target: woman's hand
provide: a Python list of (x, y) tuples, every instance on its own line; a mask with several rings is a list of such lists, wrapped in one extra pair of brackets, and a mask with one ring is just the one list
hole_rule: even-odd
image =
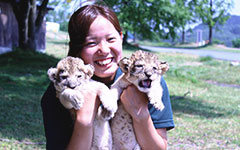
[(75, 110), (76, 116), (75, 121), (76, 121), (80, 124), (87, 127), (88, 126), (92, 126), (95, 116), (96, 116), (97, 110), (100, 104), (100, 101), (96, 94), (97, 93), (93, 90), (90, 89), (94, 87), (92, 87), (88, 89), (90, 90), (85, 90), (80, 93), (82, 93), (84, 97), (84, 101), (83, 105), (80, 110)]
[(156, 150), (163, 150), (167, 149), (167, 132), (165, 128), (161, 129), (155, 129), (150, 114), (148, 110), (148, 99), (147, 95), (139, 91), (134, 85), (130, 85), (123, 91), (120, 97), (121, 101), (124, 106), (125, 110), (132, 116), (133, 122), (133, 126), (137, 140), (142, 150), (147, 150), (151, 149)]
[(141, 120), (145, 119), (149, 117), (148, 104), (148, 98), (145, 93), (140, 92), (137, 88), (137, 87), (133, 85), (129, 85), (126, 89), (124, 89), (120, 97), (122, 103), (126, 111), (131, 115), (133, 119), (137, 120)]
[(98, 108), (100, 104), (100, 101), (96, 94), (96, 89), (91, 89), (95, 87), (91, 87), (87, 88), (86, 86), (85, 90), (81, 91), (84, 97), (84, 101), (83, 105), (80, 110), (75, 110), (76, 116), (73, 132), (67, 149), (74, 150), (83, 150), (90, 149), (91, 145), (92, 145), (93, 129), (93, 122), (97, 112)]

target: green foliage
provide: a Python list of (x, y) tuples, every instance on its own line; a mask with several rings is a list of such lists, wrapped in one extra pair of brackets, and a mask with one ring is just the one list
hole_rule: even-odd
[(200, 62), (204, 62), (213, 60), (213, 58), (209, 56), (204, 56), (206, 57), (200, 57)]
[(59, 23), (60, 25), (60, 30), (63, 31), (68, 31), (68, 21), (70, 17), (71, 13), (70, 10), (69, 12), (70, 7), (69, 3), (67, 1), (51, 0), (53, 1), (49, 2), (49, 6), (55, 9), (53, 10), (51, 10), (47, 13), (46, 18), (47, 21)]
[(233, 47), (238, 48), (240, 48), (240, 38), (232, 41)]
[(224, 44), (224, 42), (218, 39), (213, 38), (212, 43), (213, 44)]
[[(182, 33), (183, 34), (184, 34), (186, 29), (186, 26), (192, 23), (196, 22), (196, 18), (194, 13), (191, 12), (193, 12), (193, 8), (194, 6), (192, 1), (180, 0), (175, 0), (175, 3), (173, 4), (174, 10), (173, 9), (175, 16), (175, 20), (174, 20)], [(183, 35), (182, 36), (182, 43), (184, 43), (185, 42), (184, 35)]]
[[(103, 2), (108, 5), (113, 8), (113, 9), (116, 13), (125, 32), (130, 31), (128, 32), (135, 33), (136, 33), (145, 39), (151, 39), (156, 35), (162, 38), (167, 38), (172, 37), (174, 40), (177, 36), (176, 31), (180, 26), (179, 20), (182, 19), (185, 14), (186, 13), (181, 13), (176, 10), (175, 12), (175, 6), (177, 6), (169, 1), (171, 0), (134, 0), (128, 1), (110, 0), (106, 0)], [(180, 11), (183, 10), (182, 8)]]
[(209, 41), (211, 45), (212, 39), (212, 33), (211, 35), (212, 29), (217, 23), (222, 25), (223, 24), (229, 19), (229, 11), (232, 6), (232, 1), (218, 0), (195, 0), (194, 3), (195, 7), (195, 11), (197, 15), (201, 20), (203, 23), (207, 24), (210, 30), (209, 31)]

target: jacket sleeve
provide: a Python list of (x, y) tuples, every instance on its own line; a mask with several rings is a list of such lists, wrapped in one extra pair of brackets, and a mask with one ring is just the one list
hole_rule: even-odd
[(41, 100), (42, 113), (43, 117), (44, 126), (46, 139), (46, 149), (51, 150), (61, 150), (65, 149), (71, 137), (73, 128), (73, 122), (70, 114), (68, 110), (64, 108), (56, 96), (56, 91), (54, 87), (53, 83), (51, 83), (44, 94)]

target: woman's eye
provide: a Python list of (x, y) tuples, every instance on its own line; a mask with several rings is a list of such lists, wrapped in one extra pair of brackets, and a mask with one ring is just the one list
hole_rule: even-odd
[(96, 44), (96, 42), (87, 42), (86, 46), (90, 46), (89, 47), (97, 45)]
[(115, 40), (115, 38), (113, 37), (111, 37), (106, 40), (109, 42), (114, 42)]

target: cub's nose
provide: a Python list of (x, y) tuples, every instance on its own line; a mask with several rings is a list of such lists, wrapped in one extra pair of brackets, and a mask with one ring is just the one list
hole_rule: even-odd
[(150, 73), (152, 72), (144, 72), (147, 78), (150, 78), (152, 74)]
[(77, 86), (74, 85), (69, 85), (69, 88), (73, 89)]
[(69, 82), (68, 85), (68, 87), (72, 89), (76, 88), (77, 84), (75, 83)]

